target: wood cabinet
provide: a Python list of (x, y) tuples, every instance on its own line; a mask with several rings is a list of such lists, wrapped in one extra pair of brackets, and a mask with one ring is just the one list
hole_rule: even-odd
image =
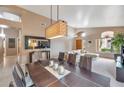
[(29, 52), (29, 61), (30, 63), (43, 60), (47, 60), (50, 59), (50, 51), (32, 51), (34, 52)]

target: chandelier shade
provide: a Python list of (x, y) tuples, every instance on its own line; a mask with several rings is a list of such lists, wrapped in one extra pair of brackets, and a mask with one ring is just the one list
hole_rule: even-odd
[(46, 38), (51, 39), (62, 37), (66, 36), (67, 34), (67, 22), (66, 22), (62, 20), (58, 20), (58, 21), (46, 28)]

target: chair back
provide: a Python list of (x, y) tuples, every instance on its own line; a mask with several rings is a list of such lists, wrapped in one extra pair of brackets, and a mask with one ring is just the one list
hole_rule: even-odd
[(16, 66), (18, 69), (22, 77), (25, 77), (24, 73), (19, 63), (17, 62), (16, 61)]
[(60, 61), (64, 61), (64, 59), (65, 53), (63, 52), (59, 52), (58, 60)]
[(15, 67), (14, 68), (12, 72), (15, 83), (17, 87), (25, 87), (24, 84), (18, 74)]
[(20, 72), (22, 81), (25, 85), (26, 87), (25, 75), (19, 63), (17, 61), (16, 66), (19, 71)]
[(92, 57), (88, 56), (81, 56), (80, 58), (79, 67), (89, 71), (91, 71), (92, 65)]
[(76, 61), (76, 55), (74, 54), (69, 54), (68, 57), (67, 63), (74, 65), (75, 65)]

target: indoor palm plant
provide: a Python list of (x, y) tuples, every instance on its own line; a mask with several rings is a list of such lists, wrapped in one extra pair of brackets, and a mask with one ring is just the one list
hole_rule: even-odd
[(112, 38), (112, 45), (114, 52), (120, 54), (120, 50), (122, 45), (124, 45), (124, 33), (116, 33), (114, 36), (113, 40)]

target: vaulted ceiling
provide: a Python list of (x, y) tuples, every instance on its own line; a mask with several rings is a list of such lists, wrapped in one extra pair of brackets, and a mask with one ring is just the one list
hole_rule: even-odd
[[(91, 27), (97, 27), (120, 26), (124, 26), (124, 6), (108, 5), (100, 6), (102, 5), (60, 5), (59, 8), (59, 19), (62, 19), (67, 21), (69, 25), (76, 28)], [(28, 10), (38, 14), (41, 15), (45, 16), (50, 18), (50, 5), (21, 5), (23, 6), (18, 6), (20, 7)], [(53, 6), (53, 19), (56, 20), (57, 16), (57, 10), (56, 6)]]

